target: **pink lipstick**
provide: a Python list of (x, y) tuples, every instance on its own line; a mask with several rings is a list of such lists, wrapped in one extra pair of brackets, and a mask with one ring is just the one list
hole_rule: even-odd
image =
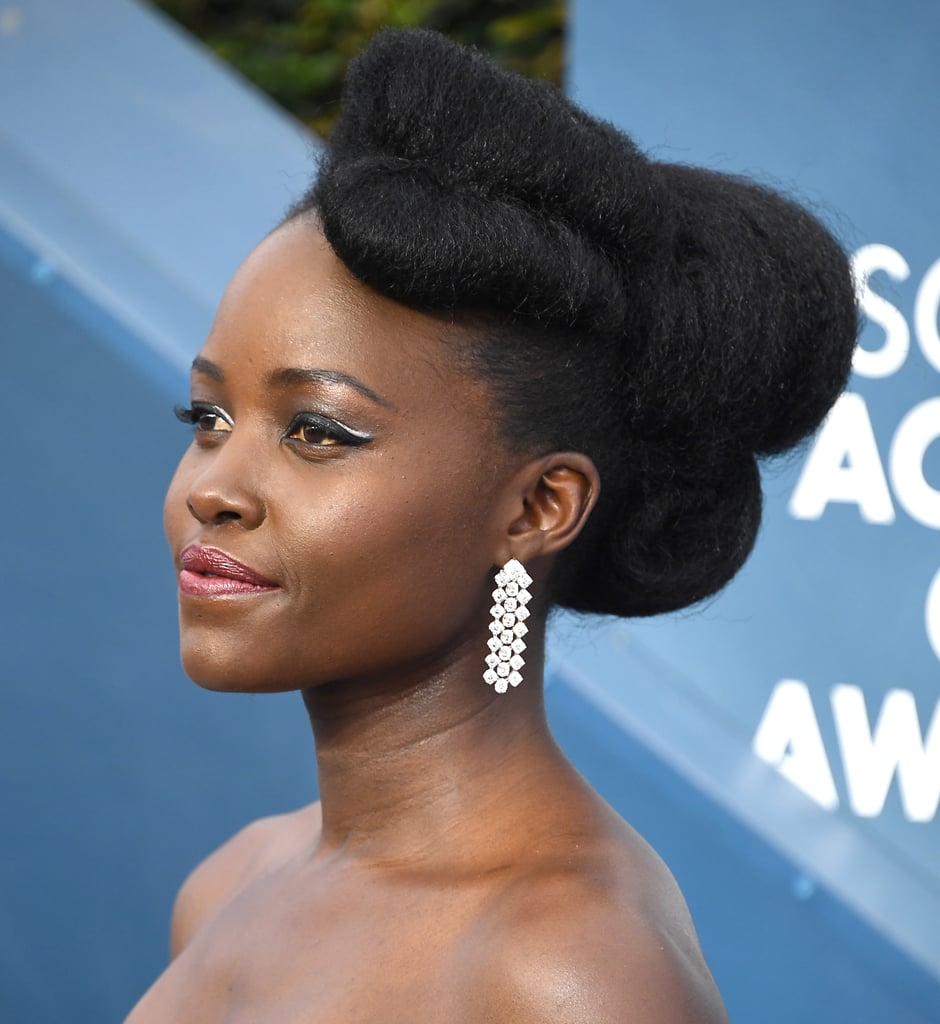
[(195, 545), (185, 547), (180, 555), (179, 589), (182, 594), (197, 597), (260, 594), (279, 589), (277, 584), (244, 565), (220, 549)]

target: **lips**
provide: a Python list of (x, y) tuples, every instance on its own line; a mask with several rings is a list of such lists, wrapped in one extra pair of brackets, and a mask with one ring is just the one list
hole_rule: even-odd
[(180, 554), (179, 590), (183, 594), (196, 597), (209, 597), (268, 593), (279, 588), (277, 584), (244, 565), (225, 552), (215, 548), (189, 545)]

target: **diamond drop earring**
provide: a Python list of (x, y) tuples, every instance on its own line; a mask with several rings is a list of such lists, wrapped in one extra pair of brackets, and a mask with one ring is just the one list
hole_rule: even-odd
[(495, 580), (496, 587), (492, 594), (494, 604), (490, 611), (493, 618), (489, 628), (492, 635), (488, 643), (490, 651), (485, 660), (487, 668), (483, 676), (485, 682), (494, 686), (497, 693), (506, 693), (509, 685), (516, 687), (522, 682), (521, 669), (525, 663), (521, 653), (527, 648), (523, 638), (528, 631), (525, 620), (530, 614), (527, 606), (532, 597), (527, 588), (533, 582), (523, 566), (517, 559), (511, 559), (496, 573)]

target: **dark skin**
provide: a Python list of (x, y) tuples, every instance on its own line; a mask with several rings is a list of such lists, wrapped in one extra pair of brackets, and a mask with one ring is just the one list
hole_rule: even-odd
[[(130, 1024), (271, 1022), (323, 1024), (718, 1024), (727, 1020), (678, 888), (656, 854), (584, 782), (556, 747), (546, 726), (541, 687), (545, 612), (538, 593), (556, 558), (576, 537), (595, 503), (600, 483), (590, 458), (575, 452), (513, 452), (498, 438), (496, 412), (483, 384), (467, 376), (453, 350), (461, 342), (437, 321), (377, 295), (345, 271), (310, 216), (287, 223), (266, 239), (235, 275), (193, 373), (193, 404), (202, 415), (166, 499), (166, 529), (175, 557), (192, 542), (220, 548), (276, 585), (260, 594), (180, 598), (182, 653), (187, 672), (204, 687), (245, 692), (301, 690), (313, 728), (322, 803), (248, 826), (201, 865), (183, 885), (173, 914), (171, 964), (131, 1013)], [(515, 556), (535, 579), (523, 684), (501, 696), (482, 681), (494, 568)]]

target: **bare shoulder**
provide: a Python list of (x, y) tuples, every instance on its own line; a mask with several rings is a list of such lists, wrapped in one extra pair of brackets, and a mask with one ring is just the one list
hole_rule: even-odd
[(600, 847), (566, 864), (559, 864), (516, 881), (494, 902), (485, 925), (487, 932), (470, 958), (474, 971), (485, 972), (478, 990), (489, 993), (467, 1024), (630, 1024), (727, 1024), (728, 1018), (703, 956), (685, 903), (671, 875), (655, 853), (638, 837), (626, 850)]
[(315, 803), (294, 812), (262, 818), (243, 828), (199, 864), (185, 880), (178, 893), (172, 913), (170, 944), (171, 959), (179, 955), (196, 932), (235, 896), (255, 879), (283, 863), (314, 835), (320, 824), (320, 804)]

